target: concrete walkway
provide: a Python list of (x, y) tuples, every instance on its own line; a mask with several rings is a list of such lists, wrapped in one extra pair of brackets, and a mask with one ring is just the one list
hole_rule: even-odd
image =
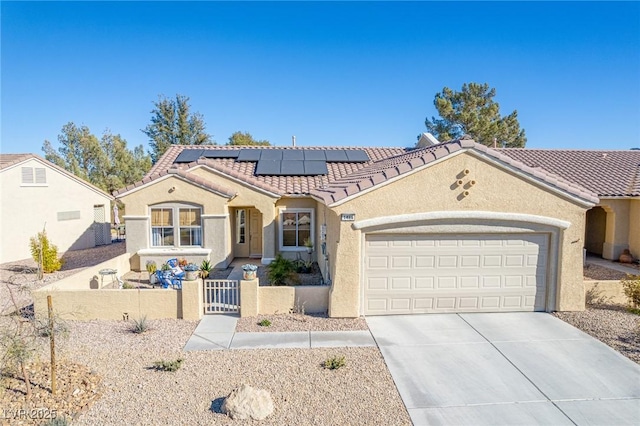
[(640, 366), (599, 341), (547, 313), (493, 313), (489, 314), (438, 314), (374, 317), (367, 317), (367, 321), (414, 425), (637, 425), (640, 412)]
[(318, 331), (296, 332), (258, 332), (246, 333), (234, 332), (239, 317), (237, 315), (219, 314), (217, 315), (205, 315), (184, 347), (185, 351), (219, 350), (230, 349), (298, 348), (346, 347), (377, 346), (370, 331)]
[(625, 265), (617, 262), (615, 262), (592, 255), (588, 255), (586, 259), (586, 263), (592, 264), (611, 269), (628, 274), (636, 275), (640, 275), (640, 270)]

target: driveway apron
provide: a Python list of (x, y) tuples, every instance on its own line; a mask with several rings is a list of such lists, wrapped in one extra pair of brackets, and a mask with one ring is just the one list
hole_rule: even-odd
[(439, 314), (367, 317), (367, 323), (382, 353), (400, 394), (415, 425), (505, 425), (509, 424), (554, 425), (614, 425), (636, 424), (640, 415), (640, 366), (583, 332), (546, 313), (484, 313), (480, 314)]

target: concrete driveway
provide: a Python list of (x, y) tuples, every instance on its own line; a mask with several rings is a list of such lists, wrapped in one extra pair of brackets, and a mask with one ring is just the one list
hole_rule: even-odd
[(583, 332), (546, 313), (494, 313), (488, 314), (443, 314), (367, 317), (367, 323), (382, 353), (401, 396), (415, 425), (625, 425), (636, 425), (640, 416), (640, 366)]

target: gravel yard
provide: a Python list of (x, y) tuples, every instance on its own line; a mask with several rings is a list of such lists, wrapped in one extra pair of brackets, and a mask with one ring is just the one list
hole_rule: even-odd
[[(40, 354), (32, 368), (33, 380), (42, 386), (32, 404), (70, 414), (82, 409), (75, 417), (74, 425), (154, 424), (161, 425), (255, 424), (250, 421), (233, 421), (219, 412), (223, 398), (242, 383), (270, 391), (275, 404), (275, 412), (260, 424), (271, 425), (294, 424), (298, 425), (373, 424), (407, 425), (411, 422), (378, 348), (287, 349), (239, 350), (183, 352), (182, 348), (197, 325), (196, 321), (173, 320), (150, 321), (150, 329), (141, 335), (130, 332), (131, 323), (120, 321), (68, 322), (68, 339), (58, 339), (58, 356), (61, 372), (58, 380), (62, 391), (57, 401), (47, 393), (46, 368), (48, 357), (48, 341), (43, 340)], [(640, 364), (640, 317), (615, 306), (590, 306), (585, 312), (561, 312), (554, 315), (597, 338)], [(124, 252), (124, 242), (98, 248), (68, 253), (64, 270), (48, 276), (39, 284), (31, 270), (35, 265), (29, 261), (0, 265), (0, 309), (7, 306), (6, 282), (12, 280), (33, 290)], [(240, 319), (236, 330), (261, 332), (324, 330), (367, 330), (365, 319), (335, 319), (301, 314), (282, 314)], [(4, 378), (5, 391), (0, 385), (0, 407), (19, 407), (24, 384), (15, 378)], [(619, 279), (616, 271), (592, 265), (585, 268), (585, 276), (594, 279)], [(157, 371), (151, 367), (155, 361), (169, 360), (184, 359), (183, 367), (174, 373)], [(337, 370), (325, 370), (321, 365), (328, 357), (345, 356), (346, 366)], [(31, 303), (26, 293), (19, 298), (21, 306)], [(268, 328), (257, 324), (267, 318), (272, 324)], [(229, 270), (219, 272), (228, 275)]]

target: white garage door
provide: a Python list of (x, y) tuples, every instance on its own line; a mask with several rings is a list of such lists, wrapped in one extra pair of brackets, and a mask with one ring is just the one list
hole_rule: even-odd
[(537, 311), (545, 309), (546, 279), (548, 251), (548, 234), (540, 234), (422, 235), (390, 234), (375, 234), (366, 236), (364, 282), (364, 314), (369, 315), (450, 312)]

